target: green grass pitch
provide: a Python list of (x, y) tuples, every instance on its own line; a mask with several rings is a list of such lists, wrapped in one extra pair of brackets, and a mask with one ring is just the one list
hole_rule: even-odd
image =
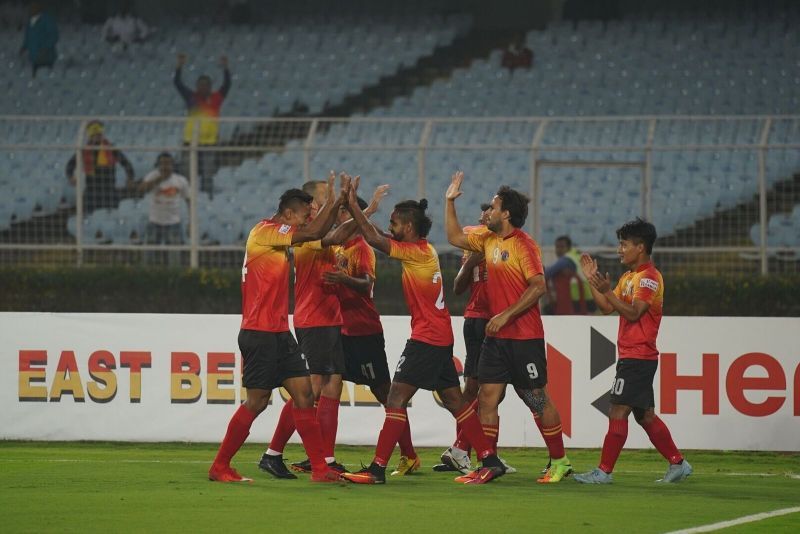
[[(276, 480), (256, 468), (263, 448), (247, 444), (234, 459), (235, 468), (256, 480), (251, 484), (220, 484), (207, 481), (207, 469), (217, 447), (213, 444), (60, 443), (0, 441), (0, 530), (5, 533), (26, 532), (398, 532), (412, 533), (523, 532), (667, 532), (800, 505), (800, 454), (688, 451), (687, 456), (694, 466), (695, 474), (683, 483), (664, 486), (653, 482), (663, 474), (667, 463), (654, 451), (623, 451), (611, 486), (582, 486), (569, 479), (559, 484), (541, 485), (534, 482), (547, 457), (543, 449), (501, 449), (501, 455), (520, 471), (485, 486), (456, 485), (451, 474), (431, 471), (442, 449), (420, 449), (423, 465), (420, 472), (404, 478), (387, 477), (386, 486), (359, 486), (351, 484), (311, 484), (303, 474), (298, 480)], [(729, 529), (725, 532), (800, 532), (800, 512)], [(338, 447), (338, 458), (352, 469), (371, 459), (372, 447)], [(598, 450), (573, 450), (568, 453), (577, 471), (586, 471), (597, 465)], [(290, 446), (285, 455), (290, 461), (305, 457), (299, 446)]]

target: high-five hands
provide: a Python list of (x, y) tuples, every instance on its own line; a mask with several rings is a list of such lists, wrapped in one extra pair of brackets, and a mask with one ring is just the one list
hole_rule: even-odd
[(461, 196), (462, 192), (460, 188), (463, 181), (464, 175), (463, 171), (458, 171), (452, 175), (451, 179), (451, 183), (448, 187), (446, 194), (446, 200), (454, 200), (460, 196)]

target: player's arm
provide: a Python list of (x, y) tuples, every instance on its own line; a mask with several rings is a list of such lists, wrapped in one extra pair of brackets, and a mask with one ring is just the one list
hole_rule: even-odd
[(350, 181), (343, 178), (340, 194), (337, 196), (334, 188), (335, 180), (335, 173), (331, 172), (328, 177), (326, 202), (319, 211), (316, 217), (309, 223), (299, 228), (293, 232), (292, 239), (292, 244), (303, 243), (303, 242), (321, 240), (328, 232), (333, 225), (335, 221), (339, 208), (343, 203), (350, 188)]
[(603, 314), (607, 315), (611, 313), (615, 310), (604, 294), (597, 289), (591, 282), (592, 278), (598, 273), (597, 261), (588, 254), (584, 252), (581, 257), (581, 264), (580, 266), (589, 284), (590, 289), (596, 304)]
[(484, 259), (484, 254), (482, 253), (473, 252), (468, 256), (466, 260), (462, 265), (454, 281), (454, 292), (456, 295), (460, 295), (469, 288), (472, 281), (472, 275), (474, 268), (478, 266)]
[(650, 306), (650, 302), (634, 299), (630, 305), (618, 298), (612, 289), (608, 272), (604, 276), (597, 271), (592, 277), (588, 279), (589, 283), (592, 288), (593, 296), (596, 290), (602, 297), (611, 309), (618, 312), (620, 316), (631, 322), (636, 322), (646, 313)]
[(514, 318), (522, 314), (535, 305), (546, 291), (546, 285), (544, 277), (541, 273), (531, 277), (527, 280), (528, 286), (516, 303), (510, 306), (498, 314), (491, 318), (486, 327), (486, 334), (491, 336), (495, 334)]
[(373, 247), (388, 255), (391, 248), (389, 239), (372, 224), (358, 205), (357, 197), (355, 191), (350, 189), (348, 201), (348, 208), (364, 237), (367, 242)]
[(446, 191), (445, 208), (445, 227), (449, 243), (461, 249), (472, 250), (468, 241), (467, 236), (463, 231), (461, 224), (459, 223), (455, 207), (455, 199), (459, 197), (462, 193), (460, 189), (464, 175), (463, 171), (458, 171), (451, 177), (451, 183)]
[[(355, 219), (350, 219), (326, 235), (322, 240), (322, 245), (327, 246), (345, 243), (359, 227)], [(385, 197), (389, 189), (389, 185), (381, 185), (376, 188), (370, 203), (364, 211), (365, 216), (368, 218), (375, 214), (379, 209), (381, 200)], [(360, 180), (360, 176), (356, 176), (351, 182), (351, 186), (356, 193)], [(349, 204), (344, 205), (349, 209)]]
[(363, 277), (357, 277), (351, 276), (342, 271), (324, 272), (323, 275), (323, 282), (331, 284), (341, 284), (351, 288), (361, 294), (365, 295), (369, 295), (374, 279), (368, 274), (364, 274)]

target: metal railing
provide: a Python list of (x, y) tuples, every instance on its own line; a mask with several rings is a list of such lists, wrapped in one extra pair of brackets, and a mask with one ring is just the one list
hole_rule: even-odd
[[(528, 192), (533, 200), (526, 229), (545, 246), (555, 233), (573, 233), (575, 227), (588, 228), (579, 242), (582, 249), (610, 255), (614, 251), (612, 218), (617, 224), (634, 215), (661, 222), (657, 254), (664, 258), (675, 255), (675, 266), (698, 267), (697, 257), (708, 272), (798, 272), (800, 240), (773, 239), (769, 231), (772, 215), (786, 222), (800, 198), (796, 175), (800, 170), (800, 115), (752, 116), (655, 116), (617, 117), (369, 118), (219, 118), (220, 143), (201, 146), (196, 134), (184, 143), (184, 117), (72, 117), (0, 116), (0, 186), (3, 190), (0, 218), (10, 212), (8, 224), (0, 220), (0, 263), (122, 263), (138, 261), (141, 252), (176, 251), (185, 265), (231, 264), (233, 259), (212, 260), (215, 254), (237, 255), (241, 250), (242, 232), (232, 238), (208, 238), (208, 217), (220, 222), (270, 215), (281, 190), (322, 176), (323, 169), (345, 170), (390, 183), (406, 196), (429, 197), (437, 210), (450, 173), (463, 165), (468, 175), (467, 187), (480, 186), (486, 195), (503, 182)], [(94, 217), (85, 200), (87, 177), (83, 160), (103, 149), (87, 144), (86, 127), (93, 120), (101, 120), (114, 147), (135, 161), (135, 179), (142, 179), (141, 166), (163, 151), (178, 155), (179, 169), (191, 182), (186, 239), (182, 244), (150, 244), (141, 238), (100, 240), (83, 226)], [(38, 180), (56, 187), (67, 179), (59, 165), (74, 154), (76, 166), (74, 192), (66, 188), (57, 209), (36, 206), (27, 214), (26, 190), (36, 199), (36, 191), (22, 187)], [(258, 191), (266, 199), (260, 214), (242, 212), (234, 201), (225, 214), (212, 197), (236, 198), (237, 190)], [(117, 182), (116, 197), (106, 215), (113, 217), (119, 201), (138, 197)], [(604, 193), (603, 187), (620, 190), (634, 201), (625, 207)], [(724, 190), (732, 193), (714, 203), (707, 200)], [(578, 201), (588, 190), (594, 191), (597, 200)], [(214, 187), (201, 194), (202, 182), (214, 180)], [(568, 193), (558, 201), (548, 195), (562, 189)], [(589, 208), (594, 216), (586, 218), (575, 210)], [(664, 196), (676, 201), (674, 213)], [(439, 249), (447, 251), (439, 230)], [(694, 199), (685, 188), (701, 191)], [(459, 210), (475, 209), (466, 202)], [(733, 178), (739, 191), (732, 191)]]

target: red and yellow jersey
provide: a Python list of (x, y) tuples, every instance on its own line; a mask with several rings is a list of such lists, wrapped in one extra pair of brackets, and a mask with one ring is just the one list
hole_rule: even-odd
[(363, 279), (367, 274), (374, 281), (367, 295), (358, 292), (350, 287), (343, 285), (338, 285), (336, 291), (340, 304), (343, 321), (342, 334), (350, 336), (362, 336), (378, 334), (383, 332), (382, 325), (373, 300), (373, 289), (376, 276), (376, 262), (375, 253), (363, 237), (359, 235), (341, 246), (335, 248), (336, 259), (339, 270), (352, 277)]
[[(540, 250), (536, 242), (527, 234), (520, 229), (516, 229), (504, 239), (490, 231), (483, 233), (472, 233), (467, 235), (469, 248), (475, 251), (484, 251), (488, 274), (487, 288), (490, 316), (497, 315), (517, 302), (529, 286), (528, 279), (544, 273)], [(538, 302), (528, 310), (509, 321), (494, 337), (505, 339), (544, 339), (544, 331)]]
[(241, 280), (242, 302), (242, 329), (272, 332), (285, 332), (289, 330), (288, 322), (289, 294), (289, 264), (288, 253), (295, 227), (266, 219), (259, 222), (251, 231), (247, 240)]
[(627, 358), (651, 360), (657, 360), (659, 354), (656, 344), (656, 340), (663, 312), (663, 301), (664, 289), (662, 275), (655, 267), (651, 261), (639, 267), (636, 271), (628, 271), (620, 279), (614, 291), (615, 295), (625, 303), (631, 304), (635, 301), (643, 301), (649, 304), (648, 310), (637, 321), (631, 322), (620, 315), (617, 346), (620, 359)]
[[(470, 292), (470, 297), (464, 311), (464, 318), (478, 318), (487, 319), (491, 318), (489, 307), (487, 288), (488, 273), (485, 259), (474, 268), (471, 273)], [(468, 226), (463, 228), (464, 234), (489, 232), (488, 228), (484, 225), (479, 225), (475, 226)], [(466, 262), (472, 252), (468, 251), (464, 251), (462, 258), (462, 265)]]
[(342, 319), (339, 301), (336, 295), (337, 287), (323, 282), (323, 273), (336, 270), (336, 260), (334, 250), (330, 247), (323, 247), (321, 241), (317, 240), (294, 247), (295, 289), (294, 326), (304, 328), (342, 325)]
[(390, 257), (398, 259), (402, 262), (402, 284), (404, 295), (411, 317), (411, 339), (437, 346), (449, 346), (454, 344), (450, 315), (445, 303), (443, 282), (437, 253), (432, 245), (423, 239), (413, 243), (390, 240)]

